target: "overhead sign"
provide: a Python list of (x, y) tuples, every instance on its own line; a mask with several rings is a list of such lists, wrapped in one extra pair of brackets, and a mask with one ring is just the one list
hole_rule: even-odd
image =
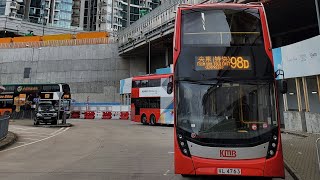
[(32, 92), (40, 90), (39, 89), (39, 87), (35, 86), (19, 86), (17, 87), (17, 91), (18, 93), (25, 92)]
[(319, 44), (320, 40), (320, 35), (317, 36), (297, 43), (295, 43), (290, 45), (275, 49), (273, 49), (273, 55), (274, 61), (275, 71), (279, 69), (284, 70), (284, 78), (290, 78), (308, 76), (316, 75), (320, 74), (320, 48)]
[(13, 99), (13, 95), (2, 95), (1, 93), (0, 98), (1, 99)]
[(249, 57), (237, 56), (196, 56), (195, 59), (195, 69), (196, 71), (205, 70), (224, 70), (222, 69), (229, 70), (250, 70), (251, 68), (251, 64), (250, 59)]

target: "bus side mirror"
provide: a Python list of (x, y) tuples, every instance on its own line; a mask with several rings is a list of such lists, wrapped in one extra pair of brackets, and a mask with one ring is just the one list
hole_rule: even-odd
[(167, 86), (167, 92), (168, 94), (172, 94), (173, 90), (173, 83), (171, 82), (169, 82)]
[(287, 92), (287, 81), (285, 80), (280, 80), (280, 91), (282, 94), (286, 94)]
[(169, 78), (169, 81), (167, 85), (167, 94), (172, 94), (173, 90), (173, 78), (172, 74)]

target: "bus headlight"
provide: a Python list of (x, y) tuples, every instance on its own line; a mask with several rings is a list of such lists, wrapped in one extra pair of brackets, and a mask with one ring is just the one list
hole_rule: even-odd
[(278, 143), (278, 138), (279, 140), (278, 135), (279, 133), (278, 128), (276, 128), (272, 130), (272, 134), (270, 138), (268, 150), (267, 152), (268, 152), (266, 157), (267, 159), (272, 157), (276, 154)]
[(270, 150), (269, 153), (272, 157), (274, 155), (274, 151), (272, 150)]
[(53, 116), (57, 116), (57, 113), (54, 113)]
[(177, 132), (177, 138), (179, 146), (180, 149), (182, 153), (186, 156), (191, 157), (191, 155), (189, 151), (187, 143), (185, 137), (181, 132), (180, 134), (178, 130)]
[(276, 141), (277, 140), (277, 136), (275, 135), (273, 135), (273, 140)]
[(36, 114), (37, 117), (41, 117), (43, 115), (39, 113)]
[(188, 154), (188, 150), (187, 149), (183, 149), (183, 153), (186, 154)]

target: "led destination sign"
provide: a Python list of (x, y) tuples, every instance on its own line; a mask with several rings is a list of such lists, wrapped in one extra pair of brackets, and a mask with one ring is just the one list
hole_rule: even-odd
[(251, 63), (249, 57), (237, 56), (196, 56), (195, 59), (195, 69), (196, 71), (205, 70), (251, 70)]

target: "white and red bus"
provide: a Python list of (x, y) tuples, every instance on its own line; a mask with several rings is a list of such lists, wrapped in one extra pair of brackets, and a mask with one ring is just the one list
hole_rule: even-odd
[(167, 94), (167, 86), (169, 78), (173, 74), (160, 74), (158, 75), (149, 75), (133, 77), (132, 79), (131, 100), (131, 120), (136, 122), (140, 122), (143, 124), (148, 124), (152, 125), (161, 124), (169, 124), (167, 125), (173, 124), (173, 94)]
[(185, 175), (221, 175), (256, 176), (269, 178), (276, 177), (284, 178), (284, 168), (280, 132), (279, 126), (280, 122), (277, 93), (270, 38), (263, 4), (248, 4), (215, 3), (211, 4), (189, 5), (180, 5), (177, 10), (174, 40), (174, 69), (173, 80), (167, 86), (174, 89), (174, 112), (175, 116), (174, 133), (174, 149), (175, 173)]

